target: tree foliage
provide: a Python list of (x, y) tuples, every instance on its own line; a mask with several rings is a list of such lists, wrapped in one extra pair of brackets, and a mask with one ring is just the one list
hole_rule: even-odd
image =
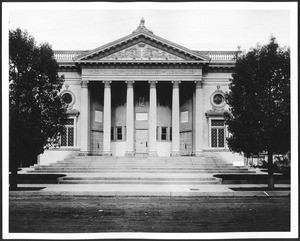
[(43, 152), (46, 145), (57, 139), (59, 134), (62, 130), (62, 122), (66, 108), (62, 102), (59, 93), (63, 83), (63, 77), (58, 77), (58, 65), (55, 59), (50, 45), (46, 43), (37, 46), (33, 37), (29, 36), (27, 32), (19, 29), (9, 31), (9, 128), (9, 146), (10, 170), (14, 169), (22, 162), (23, 165), (33, 165), (37, 155)]
[[(230, 112), (224, 115), (231, 135), (228, 139), (228, 147), (234, 152), (243, 153), (248, 157), (263, 152), (268, 152), (270, 158), (275, 153), (284, 153), (290, 150), (290, 50), (285, 48), (280, 48), (273, 36), (268, 45), (262, 46), (258, 46), (247, 53), (243, 53), (237, 59), (232, 81), (230, 85), (230, 91), (226, 96), (226, 100), (230, 108)], [(269, 157), (268, 161), (272, 162)]]
[(243, 152), (248, 156), (265, 151), (271, 151), (274, 153), (282, 153), (287, 152), (290, 148), (290, 53), (289, 49), (281, 49), (276, 42), (275, 38), (272, 37), (269, 44), (265, 46), (259, 46), (245, 54), (242, 54), (237, 60), (235, 69), (230, 87), (230, 91), (226, 96), (226, 100), (230, 107), (230, 114), (226, 115), (227, 125), (232, 136), (228, 138), (228, 145), (231, 150), (239, 153)]

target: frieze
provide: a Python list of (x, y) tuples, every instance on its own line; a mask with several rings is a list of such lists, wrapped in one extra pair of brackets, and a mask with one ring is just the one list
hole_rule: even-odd
[(117, 60), (115, 59), (125, 60), (140, 59), (141, 57), (141, 49), (138, 47), (131, 47), (113, 54), (103, 58), (103, 60)]
[(172, 75), (201, 75), (201, 69), (82, 69), (82, 74), (86, 76), (109, 76), (114, 75), (112, 76), (121, 75)]
[(164, 51), (158, 50), (160, 49), (150, 47), (146, 47), (144, 51), (141, 53), (143, 53), (142, 57), (143, 59), (166, 60), (181, 60), (183, 59), (176, 56), (171, 54)]
[(104, 60), (185, 60), (172, 54), (164, 51), (157, 48), (152, 47), (142, 42), (133, 46), (123, 50), (107, 56), (101, 59)]

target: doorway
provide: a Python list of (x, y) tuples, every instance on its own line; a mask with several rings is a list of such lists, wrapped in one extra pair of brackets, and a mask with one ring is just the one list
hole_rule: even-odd
[(142, 129), (138, 130), (135, 130), (135, 153), (138, 154), (147, 154), (148, 152), (148, 130), (146, 129)]
[(180, 135), (180, 154), (183, 156), (191, 156), (192, 154), (192, 132), (181, 132)]

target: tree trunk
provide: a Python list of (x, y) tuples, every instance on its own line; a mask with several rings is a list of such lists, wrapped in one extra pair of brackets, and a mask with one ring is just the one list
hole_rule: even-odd
[(10, 185), (9, 189), (12, 190), (17, 190), (18, 178), (18, 173), (17, 175), (18, 169), (18, 167), (13, 167), (13, 171), (12, 169), (11, 174), (9, 180), (10, 178)]
[(273, 153), (272, 151), (268, 151), (268, 190), (273, 190), (274, 188), (274, 181), (273, 164)]

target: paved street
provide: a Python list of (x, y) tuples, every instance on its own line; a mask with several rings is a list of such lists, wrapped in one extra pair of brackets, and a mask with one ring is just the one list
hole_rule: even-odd
[(11, 196), (9, 204), (9, 232), (16, 232), (54, 233), (83, 232), (136, 232), (250, 232), (273, 231), (290, 231), (290, 197), (284, 197), (108, 197), (86, 196), (62, 196), (40, 195), (33, 196), (27, 195), (25, 196)]

